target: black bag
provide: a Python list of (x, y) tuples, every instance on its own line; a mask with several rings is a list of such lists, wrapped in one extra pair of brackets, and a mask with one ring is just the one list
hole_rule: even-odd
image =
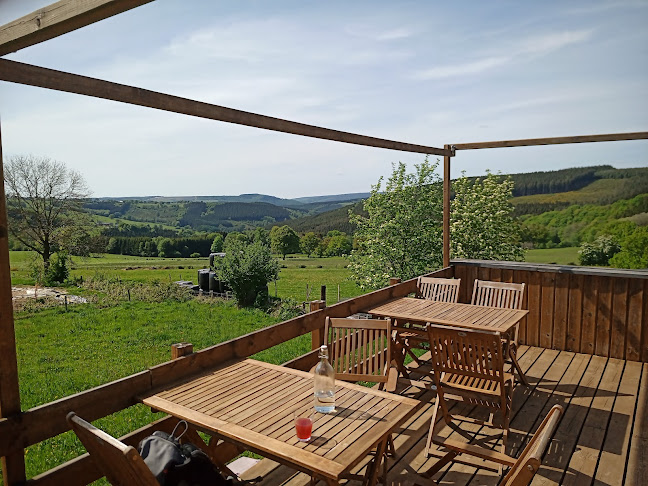
[[(232, 477), (224, 478), (217, 468), (203, 451), (191, 443), (180, 444), (179, 440), (188, 428), (187, 422), (182, 420), (176, 426), (170, 435), (161, 431), (155, 431), (152, 435), (145, 438), (139, 443), (138, 450), (144, 461), (157, 479), (161, 486), (222, 486), (244, 484), (247, 483)], [(185, 425), (185, 430), (175, 438), (174, 434), (181, 424)]]

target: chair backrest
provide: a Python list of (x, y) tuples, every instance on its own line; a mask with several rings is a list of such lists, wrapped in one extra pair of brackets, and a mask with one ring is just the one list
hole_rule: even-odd
[(461, 279), (434, 278), (432, 277), (418, 277), (417, 284), (417, 297), (429, 300), (443, 302), (454, 303), (458, 303), (458, 298), (460, 283)]
[(441, 374), (447, 373), (491, 381), (504, 382), (504, 360), (502, 346), (501, 334), (497, 331), (475, 330), (439, 325), (429, 324), (428, 332), (432, 362), (437, 388), (441, 381)]
[(540, 466), (542, 457), (558, 425), (559, 419), (563, 412), (563, 408), (559, 405), (554, 405), (545, 418), (535, 433), (514, 464), (503, 479), (501, 486), (527, 486), (532, 480)]
[(362, 319), (332, 318), (326, 317), (325, 334), (329, 351), (330, 362), (334, 369), (336, 379), (348, 381), (366, 381), (384, 383), (388, 382), (388, 372), (391, 362), (391, 319)]
[(88, 452), (91, 458), (110, 483), (117, 486), (159, 486), (158, 482), (135, 448), (127, 445), (77, 416), (73, 411), (66, 416), (68, 422)]
[(514, 309), (521, 309), (523, 296), (525, 287), (525, 283), (510, 283), (479, 280), (475, 280), (474, 283), (471, 304), (478, 305)]

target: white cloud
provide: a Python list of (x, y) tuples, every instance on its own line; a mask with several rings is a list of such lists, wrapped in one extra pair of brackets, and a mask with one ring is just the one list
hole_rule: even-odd
[(508, 63), (512, 59), (509, 57), (492, 57), (471, 62), (451, 65), (440, 66), (417, 72), (413, 76), (414, 79), (425, 80), (430, 80), (479, 74), (483, 72), (488, 71)]

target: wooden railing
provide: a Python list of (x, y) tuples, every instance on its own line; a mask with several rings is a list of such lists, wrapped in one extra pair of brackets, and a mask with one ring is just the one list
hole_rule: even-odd
[(527, 283), (523, 306), (530, 313), (520, 326), (520, 342), (528, 345), (636, 361), (648, 362), (648, 271), (641, 271), (569, 266), (530, 264), (503, 262), (453, 260), (454, 277), (462, 279), (459, 301), (469, 303), (472, 291), (472, 283), (476, 279)]
[[(460, 301), (469, 303), (474, 279), (527, 283), (524, 305), (531, 312), (521, 324), (520, 337), (524, 344), (648, 362), (648, 272), (521, 264), (507, 262), (457, 261), (449, 267), (434, 273), (430, 276), (461, 278)], [(199, 373), (228, 360), (247, 357), (304, 334), (312, 333), (314, 346), (321, 338), (326, 316), (345, 317), (390, 299), (415, 293), (417, 279), (412, 279), (307, 314), (173, 360), (105, 385), (28, 410), (0, 420), (0, 456), (19, 453), (25, 448), (69, 430), (65, 417), (68, 412), (73, 410), (86, 419), (92, 421), (137, 404), (138, 396), (183, 377)], [(83, 455), (29, 480), (29, 485), (85, 485), (101, 476), (87, 456)], [(163, 419), (135, 431), (122, 438), (127, 443), (134, 444), (154, 430), (169, 428), (170, 419)], [(316, 354), (312, 352), (285, 364), (294, 368), (309, 369), (316, 360)]]

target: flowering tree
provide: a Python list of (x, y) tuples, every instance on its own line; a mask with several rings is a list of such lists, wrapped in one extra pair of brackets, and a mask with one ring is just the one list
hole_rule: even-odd
[[(350, 214), (350, 220), (357, 225), (356, 238), (357, 248), (352, 251), (350, 267), (353, 277), (362, 289), (378, 288), (385, 285), (390, 277), (408, 279), (440, 268), (442, 264), (442, 241), (443, 193), (440, 177), (435, 173), (438, 163), (430, 163), (427, 158), (421, 165), (415, 165), (416, 173), (408, 174), (403, 163), (394, 166), (392, 174), (382, 191), (382, 177), (363, 206), (367, 216)], [(451, 215), (451, 241), (452, 257), (497, 260), (523, 260), (523, 250), (520, 240), (520, 225), (512, 216), (513, 207), (509, 201), (512, 195), (513, 182), (509, 178), (501, 180), (488, 172), (486, 178), (472, 182), (463, 176), (452, 184), (455, 193)]]
[(411, 278), (441, 266), (442, 260), (442, 189), (440, 177), (434, 172), (439, 162), (430, 163), (426, 157), (424, 162), (415, 166), (415, 173), (407, 173), (405, 164), (394, 165), (392, 174), (383, 189), (382, 176), (372, 189), (370, 197), (364, 201), (364, 211), (369, 214), (365, 216), (350, 213), (350, 221), (358, 225), (355, 235), (357, 246), (350, 254), (350, 268), (353, 277), (362, 289), (377, 288), (386, 284), (390, 277)]
[(463, 175), (452, 183), (455, 195), (451, 205), (451, 253), (453, 258), (468, 258), (475, 259), (520, 261), (524, 259), (524, 252), (521, 242), (521, 226), (513, 216), (513, 206), (510, 202), (514, 184), (510, 177), (502, 178), (487, 171), (487, 177), (472, 182)]

